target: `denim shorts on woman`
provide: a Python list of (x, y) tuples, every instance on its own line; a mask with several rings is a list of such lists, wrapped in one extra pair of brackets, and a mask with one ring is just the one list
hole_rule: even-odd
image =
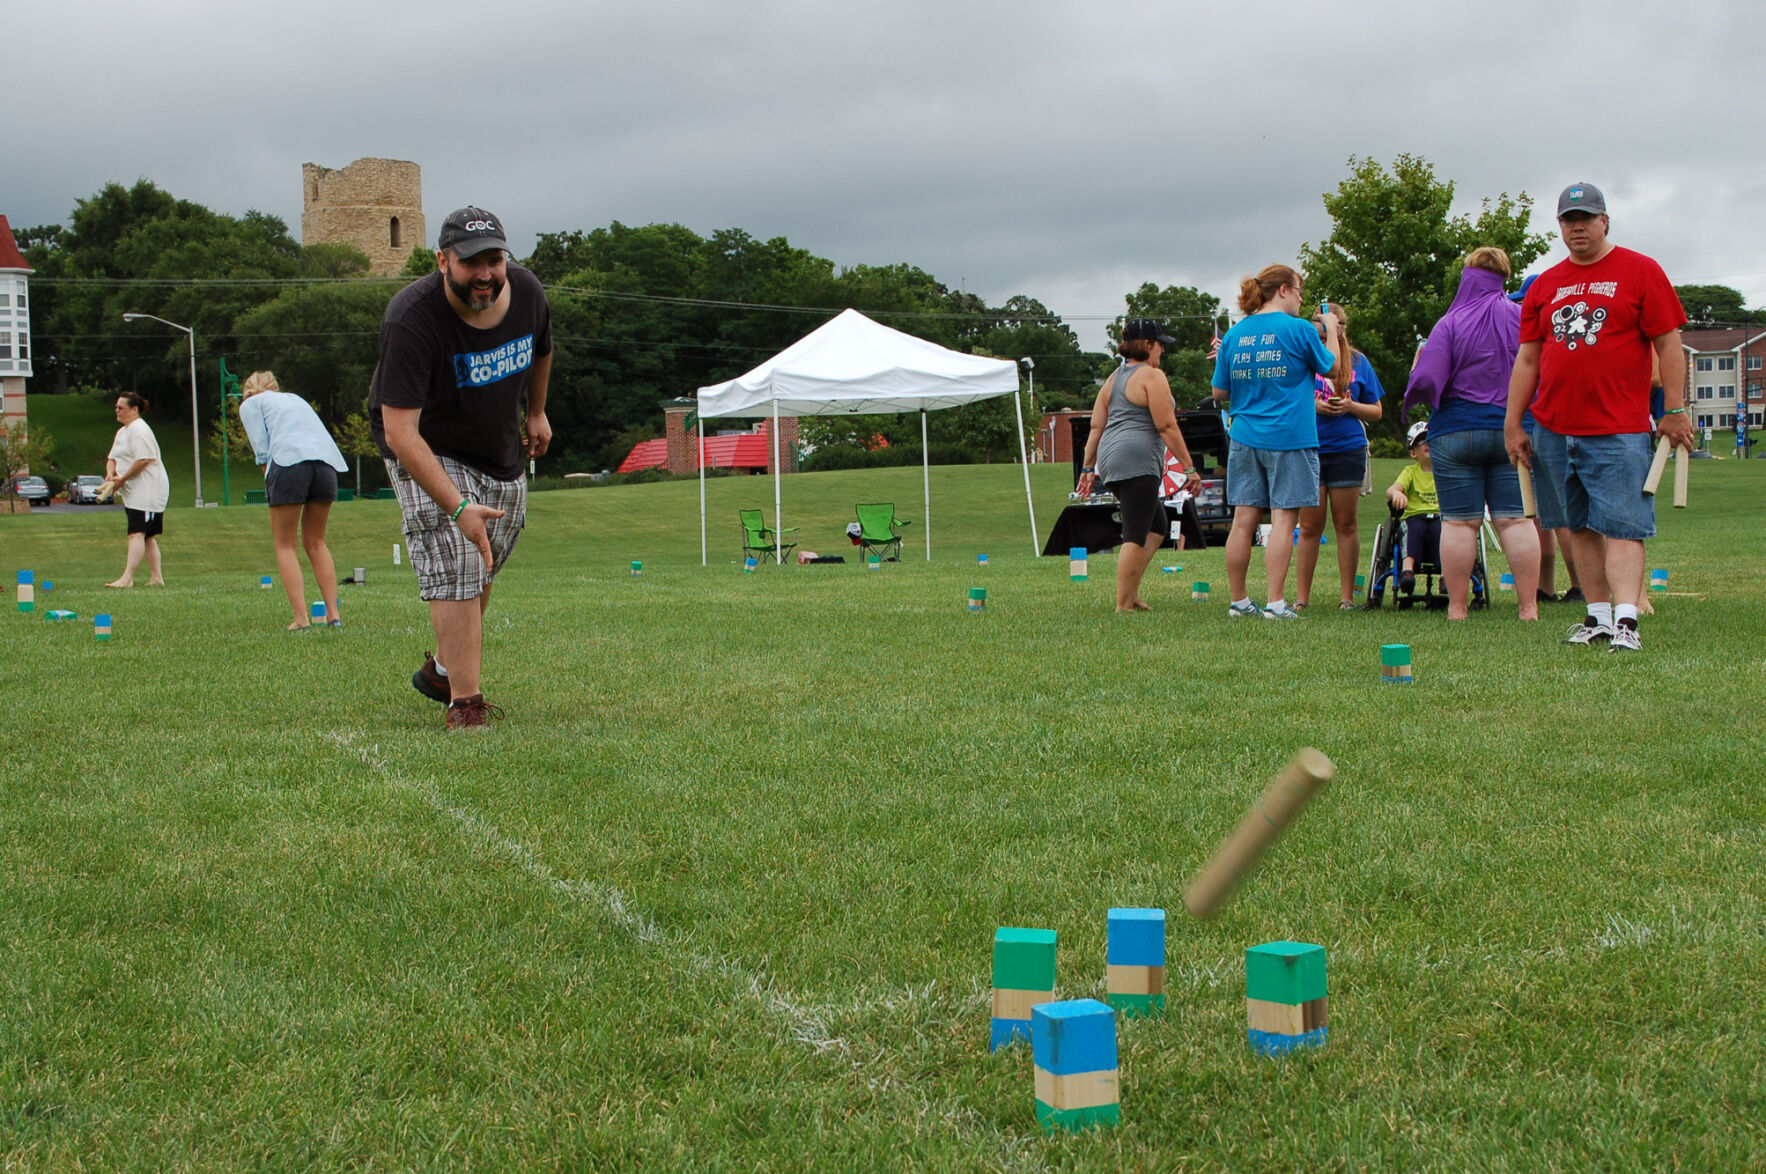
[(266, 499), (269, 506), (277, 506), (313, 503), (334, 503), (337, 499), (337, 472), (328, 462), (314, 459), (287, 466), (271, 463), (266, 474)]
[(1446, 520), (1460, 522), (1482, 521), (1487, 508), (1492, 519), (1517, 519), (1524, 516), (1518, 476), (1508, 457), (1502, 431), (1490, 429), (1475, 429), (1428, 437), (1441, 516)]
[(1590, 529), (1610, 539), (1642, 541), (1655, 536), (1654, 499), (1641, 493), (1652, 458), (1649, 433), (1590, 436), (1561, 435), (1539, 424), (1531, 437), (1534, 454), (1533, 471), (1541, 528)]
[(1348, 451), (1320, 452), (1319, 457), (1321, 484), (1322, 489), (1361, 487), (1366, 477), (1368, 449), (1362, 448)]
[(1227, 505), (1270, 509), (1302, 509), (1318, 506), (1320, 497), (1319, 453), (1317, 449), (1279, 450), (1254, 448), (1233, 440), (1229, 447), (1226, 488)]

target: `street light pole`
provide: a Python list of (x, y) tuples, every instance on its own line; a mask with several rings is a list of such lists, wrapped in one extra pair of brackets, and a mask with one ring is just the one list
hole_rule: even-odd
[(129, 312), (122, 315), (125, 322), (140, 319), (150, 319), (186, 333), (188, 337), (192, 418), (193, 458), (195, 478), (195, 507), (200, 508), (204, 507), (200, 467), (200, 443), (198, 417), (197, 382), (193, 327), (178, 324), (151, 314)]

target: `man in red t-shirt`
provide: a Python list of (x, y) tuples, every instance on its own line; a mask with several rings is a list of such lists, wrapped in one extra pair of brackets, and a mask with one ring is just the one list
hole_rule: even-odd
[[(1513, 461), (1534, 471), (1541, 527), (1569, 529), (1589, 615), (1566, 637), (1569, 644), (1590, 644), (1606, 639), (1612, 652), (1640, 650), (1637, 616), (1644, 564), (1643, 541), (1655, 534), (1654, 502), (1641, 491), (1650, 463), (1652, 356), (1659, 361), (1667, 408), (1657, 428), (1676, 446), (1691, 450), (1694, 433), (1684, 407), (1685, 363), (1679, 329), (1687, 321), (1674, 289), (1655, 260), (1607, 241), (1609, 222), (1603, 194), (1590, 183), (1576, 183), (1565, 189), (1558, 202), (1558, 224), (1570, 255), (1534, 280), (1523, 302), (1519, 349), (1510, 379), (1504, 442)], [(1521, 420), (1530, 405), (1537, 426), (1530, 442)]]

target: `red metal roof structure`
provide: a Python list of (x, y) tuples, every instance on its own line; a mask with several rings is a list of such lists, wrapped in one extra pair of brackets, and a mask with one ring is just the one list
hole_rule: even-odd
[(6, 217), (0, 213), (0, 270), (18, 270), (26, 272), (33, 272), (18, 248)]
[[(762, 423), (756, 430), (735, 435), (707, 436), (704, 441), (706, 466), (710, 469), (738, 468), (765, 471), (769, 466), (768, 423)], [(667, 438), (658, 438), (638, 443), (616, 470), (620, 474), (664, 466), (667, 460)], [(690, 464), (686, 472), (698, 472), (698, 445), (696, 435), (690, 442)]]

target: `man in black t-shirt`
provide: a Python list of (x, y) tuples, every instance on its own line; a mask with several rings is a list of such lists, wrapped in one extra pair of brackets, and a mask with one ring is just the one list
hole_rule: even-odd
[(470, 205), (447, 216), (438, 238), (437, 272), (412, 283), (393, 298), (385, 314), (369, 399), (370, 425), (402, 509), (403, 524), (422, 598), (428, 602), (437, 648), (411, 679), (419, 693), (447, 704), (448, 729), (480, 727), (501, 711), (485, 702), (480, 686), (483, 616), (493, 581), (515, 546), (525, 521), (524, 459), (545, 454), (552, 434), (544, 409), (553, 347), (548, 306), (538, 278), (508, 261), (504, 230), (495, 215)]

